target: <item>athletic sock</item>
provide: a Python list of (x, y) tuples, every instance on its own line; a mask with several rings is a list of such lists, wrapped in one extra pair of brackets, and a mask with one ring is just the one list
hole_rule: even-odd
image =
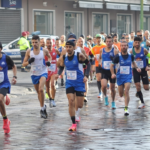
[(144, 103), (143, 96), (142, 92), (140, 91), (138, 92), (137, 93), (141, 101), (141, 103)]
[(128, 106), (125, 106), (125, 110), (128, 110)]
[(2, 117), (4, 118), (2, 119), (7, 119), (7, 115)]
[(97, 81), (97, 84), (98, 88), (100, 94), (101, 91), (101, 82), (99, 81)]
[(71, 119), (73, 124), (75, 124), (75, 116), (72, 116)]
[(43, 107), (41, 107), (42, 112), (43, 111), (45, 110), (45, 103)]

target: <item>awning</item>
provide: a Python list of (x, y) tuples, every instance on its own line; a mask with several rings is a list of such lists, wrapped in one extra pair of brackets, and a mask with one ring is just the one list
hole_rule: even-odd
[(95, 2), (91, 2), (79, 1), (79, 7), (86, 8), (103, 8), (103, 3)]
[(124, 4), (110, 3), (106, 3), (106, 8), (109, 9), (122, 10), (128, 10), (128, 4)]
[[(130, 10), (136, 11), (140, 11), (141, 10), (141, 6), (139, 5), (130, 5)], [(149, 6), (143, 6), (143, 10), (145, 11), (149, 11)]]

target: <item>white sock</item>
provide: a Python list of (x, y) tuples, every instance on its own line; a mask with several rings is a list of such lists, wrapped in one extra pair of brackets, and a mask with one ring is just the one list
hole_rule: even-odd
[(42, 112), (43, 111), (45, 110), (45, 103), (43, 107), (41, 107)]

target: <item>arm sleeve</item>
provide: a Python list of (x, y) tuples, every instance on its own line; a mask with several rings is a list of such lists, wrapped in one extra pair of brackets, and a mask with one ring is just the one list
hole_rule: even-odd
[(114, 64), (118, 64), (119, 62), (119, 55), (118, 54), (116, 55), (115, 56), (112, 62)]
[(6, 62), (8, 66), (8, 70), (12, 69), (14, 67), (14, 63), (12, 59), (8, 56), (6, 54)]
[(133, 54), (131, 54), (132, 62), (134, 61), (134, 57)]

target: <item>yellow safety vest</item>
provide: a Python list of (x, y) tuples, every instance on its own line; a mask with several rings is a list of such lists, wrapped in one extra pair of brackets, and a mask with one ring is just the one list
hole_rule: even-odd
[(29, 47), (30, 49), (30, 47), (29, 43), (25, 37), (21, 37), (17, 44), (20, 46), (20, 51), (27, 50)]

